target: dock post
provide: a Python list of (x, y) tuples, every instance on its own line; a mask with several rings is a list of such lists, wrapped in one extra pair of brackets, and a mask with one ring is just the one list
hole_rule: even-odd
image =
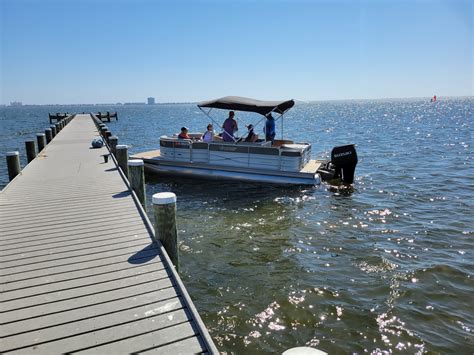
[(55, 124), (57, 132), (57, 134), (61, 131), (61, 127), (59, 123), (57, 121)]
[(179, 270), (178, 233), (177, 235), (176, 216), (176, 195), (171, 192), (155, 193), (152, 198), (154, 213), (155, 224), (154, 228), (155, 232), (155, 239), (160, 240), (176, 269)]
[(57, 133), (56, 126), (54, 125), (50, 125), (50, 128), (52, 132), (52, 138), (53, 138), (55, 137)]
[(106, 126), (102, 127), (100, 129), (100, 134), (101, 134), (104, 139), (105, 137), (105, 133), (108, 129), (108, 127)]
[(105, 132), (105, 139), (109, 145), (110, 142), (110, 138), (112, 135), (112, 133), (107, 129)]
[(45, 131), (46, 143), (49, 144), (52, 140), (52, 131), (49, 127), (48, 129), (45, 129)]
[(34, 140), (27, 140), (29, 141), (25, 141), (25, 145), (27, 157), (27, 162), (29, 163), (36, 157), (36, 153), (35, 142)]
[(145, 183), (144, 164), (143, 160), (139, 159), (132, 159), (128, 161), (129, 180), (131, 187), (136, 194), (141, 204), (146, 212), (146, 196)]
[(115, 157), (116, 154), (116, 147), (118, 143), (118, 137), (116, 136), (110, 136), (109, 141), (109, 145), (111, 152)]
[(116, 148), (116, 158), (119, 166), (122, 170), (124, 174), (127, 178), (127, 180), (129, 176), (128, 171), (128, 146), (126, 145), (117, 145)]
[(21, 170), (20, 165), (19, 152), (17, 151), (11, 151), (6, 153), (7, 166), (8, 170), (9, 180), (11, 181), (19, 174)]
[(39, 133), (35, 136), (37, 136), (38, 149), (38, 153), (40, 152), (45, 148), (46, 144), (45, 134), (43, 133)]

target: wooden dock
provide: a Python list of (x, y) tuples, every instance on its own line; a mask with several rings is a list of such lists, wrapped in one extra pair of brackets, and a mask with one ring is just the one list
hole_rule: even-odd
[(153, 241), (153, 230), (145, 214), (111, 159), (105, 164), (102, 155), (108, 152), (107, 148), (91, 149), (90, 142), (99, 135), (90, 115), (77, 115), (46, 147), (0, 194), (0, 354), (9, 352), (50, 354), (65, 353), (117, 354), (146, 352), (171, 354), (186, 353), (218, 353), (190, 298), (161, 245)]

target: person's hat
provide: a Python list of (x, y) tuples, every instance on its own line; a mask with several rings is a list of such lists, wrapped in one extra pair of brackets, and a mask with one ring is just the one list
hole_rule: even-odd
[(188, 128), (184, 126), (181, 128), (181, 131), (188, 130)]

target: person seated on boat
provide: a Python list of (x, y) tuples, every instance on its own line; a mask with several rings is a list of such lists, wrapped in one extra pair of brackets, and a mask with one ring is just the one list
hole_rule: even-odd
[(213, 125), (208, 123), (206, 132), (201, 136), (202, 141), (206, 142), (210, 142), (214, 140), (215, 132), (214, 134)]
[(248, 130), (247, 136), (244, 141), (247, 142), (256, 142), (258, 139), (258, 135), (254, 133), (254, 126), (251, 124), (250, 124), (247, 126)]
[(178, 136), (179, 139), (191, 139), (191, 138), (188, 134), (188, 129), (187, 127), (183, 127), (181, 128), (181, 132)]
[(238, 129), (237, 121), (234, 118), (235, 114), (234, 111), (229, 111), (229, 115), (227, 119), (223, 123), (222, 127), (224, 131), (222, 135), (223, 141), (228, 142), (233, 142), (234, 140), (234, 133), (239, 130)]
[(270, 113), (265, 116), (266, 117), (266, 121), (264, 129), (265, 135), (265, 140), (267, 141), (271, 141), (273, 145), (276, 133), (275, 128), (275, 121), (271, 113)]

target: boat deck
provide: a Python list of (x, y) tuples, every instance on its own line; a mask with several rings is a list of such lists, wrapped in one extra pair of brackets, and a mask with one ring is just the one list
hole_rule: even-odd
[(118, 354), (148, 352), (171, 354), (186, 353), (218, 353), (178, 275), (161, 245), (153, 241), (153, 231), (138, 202), (132, 195), (111, 158), (106, 164), (101, 154), (108, 152), (106, 148), (90, 149), (90, 143), (98, 134), (90, 115), (77, 115), (53, 140), (0, 194), (0, 339), (0, 354), (12, 352), (50, 354), (79, 352), (101, 354)]
[(161, 157), (160, 152), (160, 150), (155, 150), (151, 151), (148, 151), (140, 153), (137, 153), (132, 156), (132, 158), (139, 159), (148, 159), (159, 158)]
[(300, 172), (305, 173), (315, 173), (319, 169), (321, 165), (321, 161), (314, 160), (310, 160), (303, 168)]

